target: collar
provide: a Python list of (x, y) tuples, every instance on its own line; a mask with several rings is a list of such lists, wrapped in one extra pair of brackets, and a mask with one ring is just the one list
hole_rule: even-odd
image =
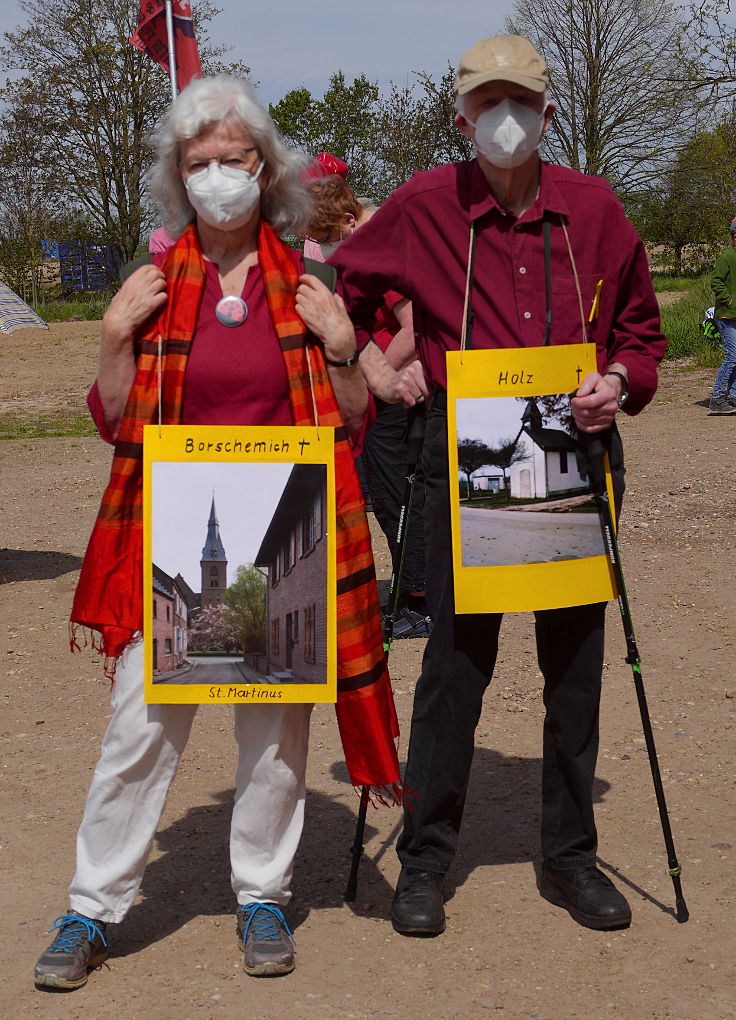
[[(555, 165), (541, 161), (540, 166), (540, 182), (539, 193), (533, 205), (517, 219), (517, 222), (529, 223), (542, 220), (546, 212), (557, 213), (567, 217), (569, 213), (569, 208), (555, 181)], [(469, 164), (469, 200), (468, 207), (470, 220), (476, 220), (491, 212), (499, 216), (515, 218), (501, 206), (491, 191), (477, 159), (473, 159)]]

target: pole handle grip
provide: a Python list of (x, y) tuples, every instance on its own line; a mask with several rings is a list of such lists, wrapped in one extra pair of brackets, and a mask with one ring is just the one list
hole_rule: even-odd
[(412, 472), (421, 459), (426, 420), (425, 413), (425, 405), (421, 403), (409, 409), (407, 419), (408, 423), (407, 436), (407, 466)]
[(605, 458), (606, 448), (599, 433), (586, 433), (579, 430), (577, 442), (578, 451), (583, 460), (593, 493), (597, 495), (603, 495), (606, 490)]

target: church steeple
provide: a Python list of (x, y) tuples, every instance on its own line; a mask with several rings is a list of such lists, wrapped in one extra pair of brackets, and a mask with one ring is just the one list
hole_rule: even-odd
[(208, 523), (206, 540), (203, 549), (200, 563), (201, 567), (201, 603), (202, 607), (219, 604), (223, 601), (222, 597), (227, 587), (227, 558), (220, 534), (215, 504), (214, 492), (211, 507)]
[(216, 512), (214, 494), (213, 494), (209, 519), (206, 542), (202, 551), (202, 561), (217, 560), (226, 561), (226, 556), (219, 530), (219, 524)]

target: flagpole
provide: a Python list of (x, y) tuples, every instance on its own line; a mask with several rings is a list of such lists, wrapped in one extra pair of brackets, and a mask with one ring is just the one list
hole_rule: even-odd
[(169, 69), (171, 85), (172, 103), (176, 100), (178, 94), (174, 38), (173, 15), (173, 0), (165, 0), (165, 11), (168, 48)]

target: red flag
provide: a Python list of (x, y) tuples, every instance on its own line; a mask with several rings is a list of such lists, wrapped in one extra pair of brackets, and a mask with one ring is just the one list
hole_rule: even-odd
[[(202, 72), (192, 18), (191, 4), (186, 0), (173, 0), (174, 49), (176, 62), (177, 87), (180, 92), (194, 78), (201, 77)], [(165, 11), (165, 0), (140, 0), (138, 28), (130, 39), (131, 43), (161, 65), (169, 73), (168, 47)]]

